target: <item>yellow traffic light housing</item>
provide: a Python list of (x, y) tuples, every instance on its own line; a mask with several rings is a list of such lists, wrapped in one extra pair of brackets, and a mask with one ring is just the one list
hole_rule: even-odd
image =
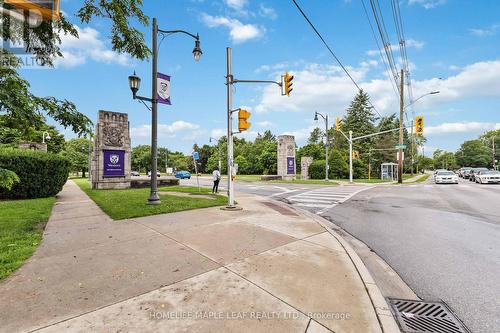
[(342, 123), (340, 118), (338, 117), (336, 117), (336, 130), (339, 131), (341, 130), (341, 127)]
[(358, 159), (359, 157), (359, 152), (357, 151), (352, 151), (352, 158), (354, 159)]
[(424, 117), (422, 116), (417, 116), (415, 119), (415, 130), (418, 135), (422, 135), (424, 130)]
[(242, 132), (247, 130), (250, 128), (251, 124), (248, 120), (250, 118), (251, 114), (251, 113), (246, 110), (242, 109), (239, 109), (238, 114), (238, 128), (240, 132)]
[(292, 86), (293, 84), (292, 82), (294, 78), (294, 76), (289, 74), (290, 73), (286, 72), (284, 78), (284, 83), (283, 81), (284, 87), (283, 86), (284, 91), (284, 94), (288, 96), (290, 96), (291, 91), (293, 90)]

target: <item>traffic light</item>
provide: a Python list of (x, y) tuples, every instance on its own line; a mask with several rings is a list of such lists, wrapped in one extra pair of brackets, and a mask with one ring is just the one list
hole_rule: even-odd
[(358, 159), (359, 157), (359, 152), (357, 151), (352, 151), (352, 155), (353, 159)]
[(415, 120), (415, 130), (418, 135), (419, 135), (423, 134), (424, 128), (424, 117), (422, 116), (417, 116)]
[(341, 122), (341, 119), (338, 117), (336, 117), (336, 130), (339, 131), (341, 130), (341, 124), (342, 126)]
[(290, 96), (291, 91), (293, 90), (292, 86), (293, 84), (292, 82), (294, 78), (294, 76), (287, 73), (286, 71), (284, 78), (284, 94), (288, 96)]
[(242, 132), (247, 130), (250, 128), (251, 124), (248, 120), (250, 117), (251, 113), (246, 110), (242, 109), (239, 109), (238, 114), (238, 128), (240, 132)]

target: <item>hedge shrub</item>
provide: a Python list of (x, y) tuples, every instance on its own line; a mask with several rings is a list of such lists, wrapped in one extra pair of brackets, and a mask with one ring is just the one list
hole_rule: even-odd
[(318, 161), (313, 161), (310, 165), (308, 171), (309, 171), (309, 175), (311, 179), (325, 179), (325, 160), (316, 160)]
[(61, 156), (41, 151), (24, 150), (9, 148), (0, 148), (0, 167), (15, 172), (21, 181), (12, 186), (10, 190), (4, 188), (0, 188), (0, 199), (7, 199), (36, 198), (53, 196), (59, 192), (67, 180), (70, 168), (70, 164), (68, 160)]

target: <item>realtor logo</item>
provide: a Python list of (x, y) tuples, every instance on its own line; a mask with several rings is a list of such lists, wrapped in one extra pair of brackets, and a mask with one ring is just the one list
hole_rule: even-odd
[(117, 155), (111, 155), (110, 158), (110, 162), (113, 164), (117, 164), (119, 161), (119, 156)]

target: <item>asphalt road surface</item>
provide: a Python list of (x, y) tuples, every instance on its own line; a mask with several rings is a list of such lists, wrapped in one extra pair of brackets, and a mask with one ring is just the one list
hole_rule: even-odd
[(444, 300), (474, 333), (485, 333), (500, 332), (500, 185), (480, 185), (465, 180), (457, 185), (437, 185), (429, 183), (416, 185), (390, 186), (380, 186), (360, 193), (350, 200), (322, 214), (343, 229), (362, 241), (386, 261), (402, 278), (419, 297), (426, 300)]
[[(369, 186), (337, 186), (251, 183), (239, 182), (235, 183), (236, 197), (239, 191), (270, 197), (323, 216), (365, 243), (391, 266), (420, 298), (427, 300), (444, 300), (473, 333), (500, 333), (500, 185), (482, 185), (463, 180), (457, 185), (436, 185), (430, 181), (420, 184)], [(212, 182), (209, 178), (200, 178), (200, 186), (211, 186)], [(196, 179), (181, 181), (186, 185), (196, 185)], [(220, 190), (225, 191), (225, 182), (221, 182)]]

